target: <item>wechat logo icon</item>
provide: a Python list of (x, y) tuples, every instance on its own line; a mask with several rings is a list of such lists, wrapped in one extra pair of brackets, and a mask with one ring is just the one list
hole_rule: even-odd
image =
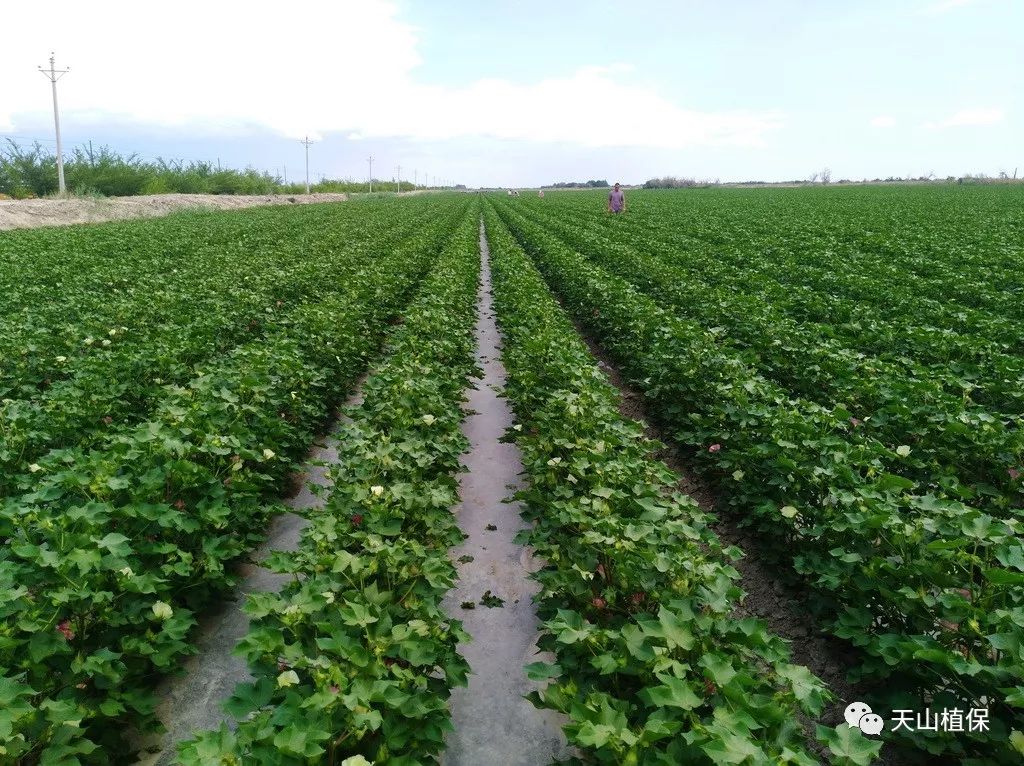
[(847, 723), (851, 728), (859, 728), (865, 735), (878, 735), (884, 727), (884, 721), (882, 717), (872, 712), (871, 707), (862, 702), (853, 702), (847, 706), (844, 712), (844, 716)]

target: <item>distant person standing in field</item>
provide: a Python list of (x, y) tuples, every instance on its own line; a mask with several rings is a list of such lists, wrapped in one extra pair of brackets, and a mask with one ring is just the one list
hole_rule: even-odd
[(544, 196), (544, 192), (543, 190), (539, 190), (538, 192), (538, 196), (541, 198), (545, 197)]
[(617, 214), (625, 212), (626, 208), (626, 203), (624, 193), (621, 189), (619, 183), (615, 183), (613, 188), (608, 197), (608, 212)]

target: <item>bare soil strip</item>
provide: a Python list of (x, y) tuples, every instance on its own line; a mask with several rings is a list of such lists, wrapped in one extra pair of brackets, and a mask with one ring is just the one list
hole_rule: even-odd
[[(442, 762), (448, 766), (478, 766), (488, 764), (535, 766), (569, 754), (561, 728), (562, 716), (535, 708), (522, 697), (539, 686), (526, 678), (523, 665), (543, 659), (537, 652), (538, 622), (531, 600), (539, 588), (528, 576), (541, 566), (529, 549), (513, 542), (515, 535), (527, 525), (520, 517), (518, 505), (503, 503), (523, 468), (517, 446), (499, 440), (513, 421), (510, 407), (499, 395), (505, 380), (505, 370), (500, 360), (500, 338), (493, 315), (488, 248), (481, 224), (481, 283), (477, 329), (477, 362), (485, 373), (478, 387), (468, 392), (467, 415), (462, 427), (472, 447), (461, 459), (467, 471), (460, 478), (460, 503), (456, 510), (460, 526), (469, 537), (451, 553), (459, 572), (459, 581), (444, 602), (447, 613), (463, 622), (473, 641), (459, 648), (471, 667), (468, 687), (454, 690), (450, 701), (454, 730), (449, 734)], [(488, 591), (504, 605), (489, 607), (482, 602)]]
[[(166, 679), (156, 693), (161, 700), (157, 711), (167, 730), (163, 735), (139, 745), (150, 752), (142, 754), (137, 764), (147, 766), (166, 766), (176, 761), (177, 744), (192, 737), (198, 730), (215, 729), (226, 720), (233, 728), (233, 719), (221, 708), (238, 683), (253, 681), (245, 661), (232, 653), (235, 647), (248, 631), (249, 621), (243, 609), (248, 593), (279, 591), (286, 583), (289, 576), (272, 572), (256, 563), (243, 566), (240, 571), (243, 579), (220, 610), (201, 619), (196, 643), (199, 652), (184, 664), (184, 674)], [(332, 435), (328, 435), (312, 448), (302, 472), (296, 477), (300, 490), (285, 503), (297, 513), (284, 513), (274, 518), (265, 541), (253, 555), (253, 562), (262, 562), (274, 551), (293, 551), (297, 549), (302, 531), (308, 523), (303, 512), (324, 506), (328, 493), (315, 494), (312, 486), (329, 489), (331, 482), (326, 472), (338, 459), (337, 444)], [(359, 386), (348, 401), (349, 405), (359, 404)]]
[(208, 209), (225, 210), (267, 205), (304, 204), (347, 201), (348, 194), (259, 195), (170, 194), (103, 198), (83, 198), (11, 200), (0, 200), (0, 230), (81, 224), (146, 217), (157, 217), (185, 209)]

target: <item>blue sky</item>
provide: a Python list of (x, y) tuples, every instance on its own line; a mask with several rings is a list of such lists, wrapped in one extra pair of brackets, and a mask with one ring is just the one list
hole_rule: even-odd
[(60, 84), (66, 144), (103, 143), (142, 155), (207, 159), (302, 175), (302, 148), (297, 139), (308, 132), (319, 141), (311, 149), (312, 176), (364, 177), (372, 153), (377, 177), (426, 173), (472, 185), (531, 185), (559, 180), (598, 178), (635, 182), (666, 174), (733, 180), (802, 179), (827, 165), (835, 179), (1024, 170), (1024, 3), (1019, 0), (904, 0), (900, 2), (740, 2), (469, 2), (413, 0), (291, 3), (179, 0), (171, 13), (149, 3), (55, 1), (57, 24), (43, 24), (27, 3), (3, 11), (21, 33), (0, 51), (0, 136), (53, 141), (48, 86), (36, 69), (51, 48), (74, 69)]

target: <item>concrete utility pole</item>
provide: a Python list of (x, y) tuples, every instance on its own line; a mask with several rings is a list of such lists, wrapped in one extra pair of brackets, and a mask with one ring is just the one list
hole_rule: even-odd
[(401, 189), (400, 187), (401, 181), (401, 165), (397, 165), (397, 173), (396, 177), (397, 183), (397, 190), (399, 194)]
[(305, 191), (307, 195), (310, 194), (309, 167), (309, 146), (314, 142), (309, 139), (307, 135), (301, 142), (305, 147), (305, 175), (306, 179), (305, 184)]
[(59, 193), (63, 195), (66, 191), (62, 152), (62, 146), (56, 83), (63, 75), (70, 71), (70, 68), (59, 70), (55, 68), (55, 56), (52, 51), (49, 61), (49, 69), (37, 68), (51, 81), (53, 102), (56, 139), (56, 158), (58, 178)]
[(372, 193), (372, 171), (373, 157), (372, 155), (368, 157), (369, 171), (369, 192)]
[(418, 169), (414, 169), (414, 189), (418, 184)]

